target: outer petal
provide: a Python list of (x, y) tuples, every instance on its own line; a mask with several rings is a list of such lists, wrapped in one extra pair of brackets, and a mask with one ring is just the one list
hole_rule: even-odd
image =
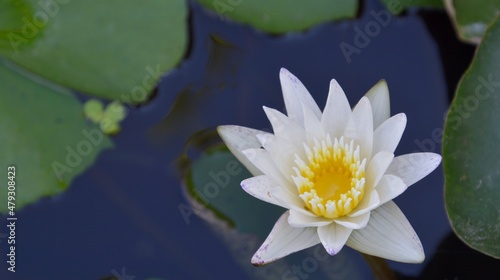
[[(303, 145), (306, 141), (305, 132), (303, 127), (280, 112), (274, 109), (264, 107), (265, 112), (272, 125), (274, 134), (279, 137), (286, 139), (292, 142), (299, 151), (303, 150)], [(298, 154), (302, 157), (304, 155)]]
[(370, 218), (370, 211), (369, 211), (362, 214), (355, 216), (350, 216), (352, 217), (347, 216), (341, 217), (334, 220), (338, 225), (341, 225), (347, 228), (354, 229), (359, 229), (364, 228), (367, 224)]
[(402, 179), (394, 175), (386, 174), (382, 178), (376, 188), (380, 198), (380, 204), (383, 204), (393, 199), (403, 193), (407, 188)]
[(389, 91), (385, 80), (381, 80), (376, 84), (364, 95), (369, 98), (373, 111), (373, 125), (375, 129), (386, 120), (390, 117), (390, 102)]
[(303, 114), (302, 105), (306, 106), (310, 108), (319, 120), (321, 117), (321, 111), (316, 103), (308, 91), (298, 78), (297, 78), (287, 70), (285, 68), (281, 68), (280, 75), (281, 86), (282, 88), (284, 100), (288, 116), (302, 125), (303, 123)]
[(297, 228), (291, 227), (288, 223), (289, 212), (287, 211), (279, 218), (268, 237), (251, 259), (252, 264), (259, 266), (273, 261), (295, 252), (317, 245), (320, 241), (315, 227)]
[(317, 232), (322, 244), (328, 253), (333, 256), (339, 252), (345, 244), (353, 230), (334, 223), (327, 226), (318, 227)]
[(329, 93), (325, 108), (322, 115), (321, 122), (325, 132), (330, 134), (332, 139), (336, 137), (340, 138), (343, 135), (345, 127), (351, 115), (351, 108), (347, 99), (344, 92), (336, 80), (332, 79), (330, 83)]
[(373, 155), (381, 151), (387, 151), (393, 153), (398, 145), (402, 135), (405, 129), (407, 121), (405, 113), (400, 113), (388, 119), (375, 129), (373, 137)]
[[(288, 208), (290, 204), (299, 204), (300, 201), (296, 194), (291, 193), (287, 188), (278, 185), (276, 182), (266, 175), (259, 175), (261, 176), (252, 177), (242, 181), (241, 185), (244, 190), (251, 195), (263, 201), (283, 207)], [(275, 199), (278, 197), (279, 199)]]
[(218, 126), (217, 130), (222, 139), (225, 143), (234, 156), (254, 175), (261, 175), (262, 173), (241, 151), (251, 148), (259, 148), (261, 145), (256, 135), (266, 133), (262, 131), (245, 127), (232, 125), (225, 125), (223, 126)]
[(369, 100), (364, 96), (355, 107), (344, 131), (344, 136), (350, 141), (352, 138), (360, 147), (360, 154), (361, 158), (371, 159), (373, 140), (373, 119), (371, 107)]
[(420, 240), (404, 215), (394, 202), (390, 201), (371, 212), (371, 217), (367, 226), (360, 230), (354, 230), (347, 242), (348, 246), (361, 252), (391, 260), (409, 263), (419, 263), (423, 261), (425, 257), (423, 249)]
[(426, 176), (431, 172), (439, 165), (441, 161), (441, 157), (439, 154), (431, 153), (413, 153), (396, 157), (388, 168), (385, 174), (392, 174), (397, 176), (401, 178), (406, 185), (406, 186), (410, 186), (421, 179)]
[(295, 209), (290, 209), (289, 213), (288, 223), (293, 227), (314, 227), (325, 226), (330, 224), (333, 222), (331, 219), (321, 218), (323, 217), (305, 215), (298, 211), (293, 210)]

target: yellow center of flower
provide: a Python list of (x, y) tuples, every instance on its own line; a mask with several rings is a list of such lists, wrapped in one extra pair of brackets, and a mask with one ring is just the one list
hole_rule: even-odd
[(328, 218), (337, 218), (348, 214), (357, 207), (363, 197), (365, 181), (365, 171), (366, 159), (360, 159), (359, 145), (353, 148), (353, 140), (348, 144), (344, 142), (343, 136), (339, 140), (335, 138), (333, 144), (328, 134), (325, 142), (325, 139), (320, 143), (316, 141), (312, 151), (306, 144), (307, 163), (302, 160), (298, 155), (295, 155), (295, 162), (297, 165), (294, 169), (297, 175), (292, 177), (298, 188), (300, 197), (303, 199), (307, 208), (316, 215)]

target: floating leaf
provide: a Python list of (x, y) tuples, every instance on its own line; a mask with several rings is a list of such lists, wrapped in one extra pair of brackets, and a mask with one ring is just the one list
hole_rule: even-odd
[[(92, 164), (101, 150), (111, 147), (112, 143), (96, 126), (87, 122), (82, 115), (82, 105), (71, 93), (41, 85), (21, 75), (4, 65), (0, 62), (0, 147), (2, 178), (6, 178), (8, 166), (15, 166), (16, 172), (16, 190), (15, 201), (17, 210), (30, 203), (34, 202), (40, 198), (57, 194), (65, 190), (75, 176), (81, 173)], [(0, 192), (0, 201), (7, 201), (7, 188), (3, 188)], [(1, 203), (0, 212), (5, 212), (7, 208), (7, 203)]]
[(102, 102), (99, 101), (95, 99), (92, 99), (87, 101), (84, 105), (83, 109), (85, 117), (86, 117), (92, 121), (92, 122), (97, 123), (102, 119), (104, 106), (103, 106)]
[(351, 18), (355, 16), (358, 8), (358, 0), (322, 0), (312, 1), (290, 0), (256, 0), (252, 1), (236, 0), (197, 0), (205, 7), (212, 10), (222, 19), (227, 17), (239, 22), (249, 24), (259, 29), (273, 33), (282, 33), (292, 31), (298, 31), (306, 29), (323, 22), (347, 18)]
[[(8, 49), (12, 47), (11, 40), (21, 36), (26, 29), (25, 24), (27, 18), (31, 17), (34, 13), (32, 7), (27, 1), (21, 0), (0, 0), (0, 48)], [(36, 36), (25, 36), (24, 41), (28, 46), (37, 36), (43, 35), (44, 26), (40, 28), (41, 32), (37, 32)]]
[[(30, 0), (22, 1), (4, 1), (0, 5), (6, 8), (1, 12), (1, 16), (19, 17), (19, 9), (15, 3), (20, 2), (29, 3), (34, 12), (22, 17), (22, 22), (12, 23), (9, 27), (15, 26), (13, 31), (4, 30), (0, 38), (3, 43), (0, 53), (36, 74), (68, 87), (104, 98), (119, 100), (124, 103), (139, 103), (145, 101), (163, 74), (177, 65), (184, 55), (187, 44), (187, 6), (185, 0), (153, 0), (142, 2), (130, 0), (118, 0), (100, 1), (96, 0), (78, 1), (59, 0), (49, 1)], [(4, 46), (8, 39), (7, 48)]]
[(104, 115), (103, 116), (104, 118), (108, 118), (112, 121), (115, 122), (119, 122), (123, 120), (125, 118), (126, 114), (126, 108), (118, 101), (113, 101), (112, 103), (108, 104), (108, 105), (104, 111)]
[(446, 200), (446, 207), (451, 224), (457, 235), (471, 247), (488, 255), (500, 258), (500, 170), (499, 166), (500, 150), (500, 127), (498, 123), (500, 108), (500, 67), (498, 63), (500, 59), (500, 21), (496, 20), (487, 32), (478, 50), (470, 67), (466, 72), (459, 85), (447, 118), (443, 142), (444, 167), (446, 180), (445, 196)]
[(467, 0), (445, 0), (447, 12), (452, 19), (459, 37), (463, 40), (467, 42), (478, 44), (483, 36), (487, 28), (500, 12), (500, 0), (477, 0), (473, 1)]
[(84, 106), (84, 115), (89, 119), (96, 124), (99, 124), (100, 129), (106, 134), (110, 135), (115, 134), (119, 132), (121, 128), (120, 123), (125, 117), (127, 112), (125, 107), (120, 102), (116, 100), (112, 102), (103, 111), (103, 104), (99, 100), (91, 99), (86, 102)]
[(443, 0), (382, 0), (382, 1), (386, 6), (390, 12), (394, 14), (398, 14), (408, 7), (417, 7), (436, 8), (438, 9), (443, 8)]

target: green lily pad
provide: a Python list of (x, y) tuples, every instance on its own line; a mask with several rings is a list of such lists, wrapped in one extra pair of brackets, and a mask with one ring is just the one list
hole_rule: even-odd
[(312, 1), (290, 0), (256, 0), (252, 1), (236, 0), (198, 0), (203, 6), (213, 11), (222, 19), (227, 17), (239, 22), (251, 25), (261, 30), (273, 33), (281, 33), (304, 30), (322, 22), (347, 18), (353, 18), (356, 14), (358, 7), (358, 0), (322, 0)]
[[(33, 14), (33, 10), (32, 10), (30, 5), (23, 0), (0, 0), (0, 48), (7, 49), (11, 47), (9, 39), (13, 37), (22, 35), (22, 31), (24, 20)], [(26, 37), (26, 43), (28, 44), (33, 41), (34, 37)], [(38, 35), (40, 35), (44, 32), (39, 32)]]
[[(126, 103), (140, 103), (147, 100), (152, 90), (165, 72), (176, 66), (184, 55), (187, 45), (187, 3), (183, 0), (152, 0), (140, 3), (132, 0), (112, 0), (104, 1), (34, 0), (16, 1), (0, 0), (0, 6), (5, 8), (0, 15), (12, 18), (20, 18), (20, 13), (24, 13), (21, 23), (9, 19), (5, 29), (0, 25), (0, 53), (35, 74), (71, 88), (107, 99), (114, 99)], [(27, 14), (18, 10), (17, 2), (26, 3), (34, 12)]]
[(487, 28), (500, 12), (500, 0), (477, 0), (473, 1), (467, 0), (446, 0), (446, 7), (448, 12), (454, 23), (456, 31), (458, 32), (458, 36), (463, 40), (467, 42), (476, 43), (476, 44), (480, 42)]
[[(7, 185), (7, 166), (15, 166), (15, 184), (16, 188), (15, 201), (16, 210), (43, 197), (54, 195), (64, 191), (74, 178), (92, 164), (99, 153), (103, 150), (112, 146), (111, 141), (93, 124), (86, 121), (82, 114), (82, 106), (72, 93), (44, 86), (12, 70), (0, 62), (0, 139), (1, 171), (4, 175), (2, 185)], [(2, 187), (0, 194), (0, 201), (7, 202), (7, 187)], [(1, 203), (0, 212), (7, 212), (7, 203)]]
[(446, 207), (451, 224), (457, 235), (471, 247), (493, 257), (500, 258), (500, 170), (499, 166), (500, 150), (498, 143), (500, 143), (500, 127), (498, 123), (500, 108), (500, 67), (498, 63), (500, 59), (500, 21), (496, 20), (486, 33), (484, 39), (479, 47), (470, 67), (466, 72), (459, 85), (446, 121), (443, 143), (444, 168), (446, 181), (445, 194)]
[(382, 0), (382, 1), (386, 6), (390, 12), (394, 14), (398, 14), (400, 13), (405, 9), (409, 7), (420, 7), (440, 9), (444, 7), (443, 0)]

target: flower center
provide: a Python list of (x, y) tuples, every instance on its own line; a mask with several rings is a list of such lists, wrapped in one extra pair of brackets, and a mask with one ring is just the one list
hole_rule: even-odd
[(335, 138), (333, 144), (328, 134), (325, 142), (325, 139), (320, 143), (316, 141), (312, 151), (307, 145), (304, 145), (307, 156), (307, 164), (297, 155), (295, 155), (295, 162), (297, 166), (294, 169), (297, 176), (292, 176), (299, 191), (299, 195), (304, 201), (307, 208), (316, 215), (328, 218), (337, 218), (348, 214), (355, 208), (363, 198), (365, 181), (365, 171), (366, 159), (360, 159), (359, 152), (360, 149), (358, 144), (354, 149), (352, 140), (349, 144), (345, 143), (343, 137), (339, 139)]

